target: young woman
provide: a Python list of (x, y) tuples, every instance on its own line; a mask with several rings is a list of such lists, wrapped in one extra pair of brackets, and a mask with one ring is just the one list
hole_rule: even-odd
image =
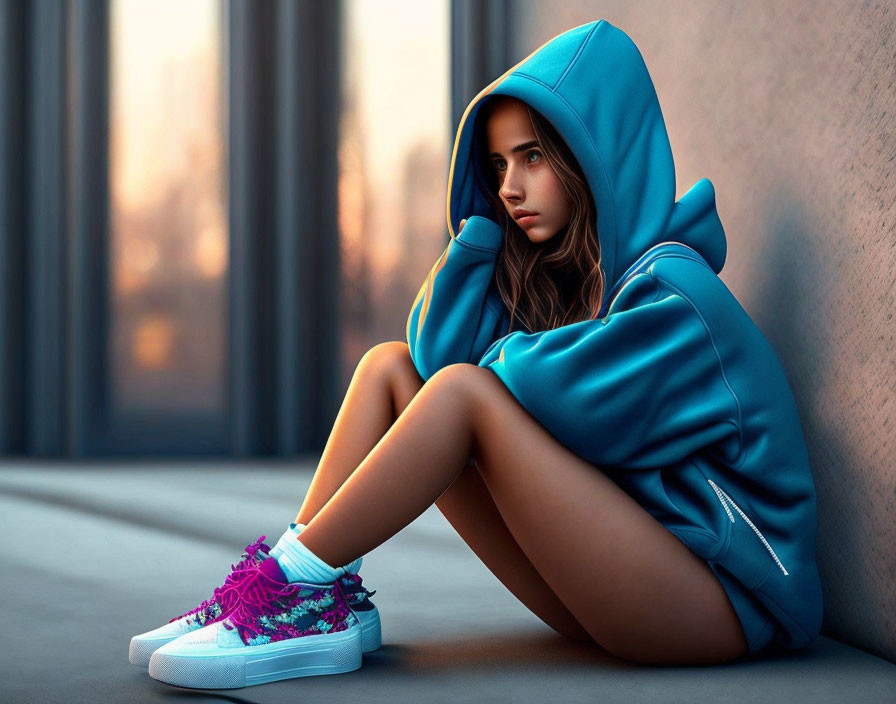
[(719, 277), (727, 249), (710, 182), (701, 179), (676, 203), (672, 156), (656, 94), (639, 51), (624, 32), (601, 20), (561, 33), (489, 85), (469, 105), (458, 128), (449, 174), (447, 213), (450, 241), (419, 291), (408, 319), (407, 342), (380, 343), (361, 358), (299, 514), (271, 550), (258, 539), (210, 601), (131, 642), (131, 661), (147, 661), (154, 678), (182, 686), (231, 687), (359, 668), (363, 652), (379, 646), (379, 617), (357, 573), (363, 555), (396, 534), (434, 502), (477, 555), (522, 603), (557, 632), (640, 664), (707, 664), (728, 662), (776, 646), (795, 650), (811, 643), (820, 630), (822, 599), (815, 559), (815, 492), (794, 400), (773, 350)]

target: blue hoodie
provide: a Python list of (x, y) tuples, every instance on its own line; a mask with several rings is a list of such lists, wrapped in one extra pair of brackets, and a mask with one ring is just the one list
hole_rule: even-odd
[[(773, 642), (784, 649), (805, 648), (820, 632), (823, 602), (816, 557), (816, 494), (797, 409), (789, 384), (773, 348), (719, 277), (728, 249), (711, 182), (702, 178), (676, 202), (673, 158), (657, 96), (640, 52), (624, 32), (604, 20), (578, 26), (552, 38), (481, 91), (466, 108), (457, 131), (448, 177), (447, 216), (450, 241), (425, 280), (412, 306), (406, 332), (412, 359), (424, 380), (449, 363), (472, 363), (492, 370), (514, 396), (558, 441), (602, 470), (714, 569), (743, 623), (753, 613), (770, 614), (777, 626)], [(595, 318), (545, 331), (509, 333), (509, 314), (496, 288), (494, 273), (504, 235), (475, 177), (474, 119), (484, 100), (500, 93), (529, 103), (551, 122), (579, 160), (594, 198), (605, 286), (601, 309)], [(752, 653), (760, 635), (746, 629)]]

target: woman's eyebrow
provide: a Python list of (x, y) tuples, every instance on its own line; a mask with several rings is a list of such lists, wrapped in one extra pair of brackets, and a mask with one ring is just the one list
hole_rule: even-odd
[[(538, 145), (537, 140), (533, 140), (516, 146), (511, 149), (511, 153), (514, 153), (522, 151)], [(501, 157), (502, 155), (496, 152), (492, 152), (489, 156), (489, 158), (496, 157)]]

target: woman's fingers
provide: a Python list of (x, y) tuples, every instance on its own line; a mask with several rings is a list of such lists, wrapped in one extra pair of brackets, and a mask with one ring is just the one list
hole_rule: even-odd
[(467, 219), (462, 219), (459, 224), (459, 228), (458, 232), (460, 232), (463, 228), (465, 224), (466, 220)]

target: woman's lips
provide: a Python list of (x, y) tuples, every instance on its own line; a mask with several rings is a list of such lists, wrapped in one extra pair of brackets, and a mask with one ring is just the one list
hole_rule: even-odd
[(517, 219), (517, 223), (522, 227), (532, 224), (539, 216), (536, 212), (535, 214), (521, 216), (521, 217)]

